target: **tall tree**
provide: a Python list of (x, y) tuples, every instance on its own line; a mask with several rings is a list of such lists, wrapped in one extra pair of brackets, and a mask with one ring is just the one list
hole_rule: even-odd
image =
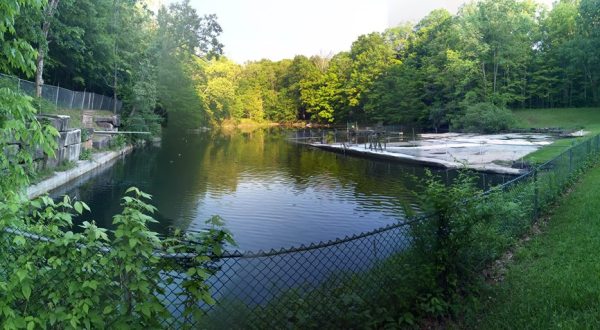
[(575, 40), (576, 48), (578, 51), (576, 58), (576, 64), (583, 70), (584, 81), (583, 88), (584, 92), (583, 96), (586, 103), (592, 105), (598, 105), (600, 101), (599, 89), (600, 69), (600, 57), (597, 50), (600, 46), (600, 0), (581, 0), (579, 8), (577, 20), (578, 30), (578, 36)]
[(479, 50), (478, 61), (480, 63), (483, 98), (496, 103), (505, 104), (513, 104), (522, 101), (524, 84), (527, 80), (527, 68), (531, 60), (534, 47), (539, 41), (540, 36), (537, 30), (539, 5), (532, 1), (502, 0), (486, 0), (466, 5), (461, 12), (461, 18), (467, 31), (471, 36), (470, 41), (478, 40), (479, 44), (471, 44)]
[(239, 79), (241, 72), (241, 67), (225, 58), (219, 58), (211, 61), (205, 69), (205, 73), (207, 78), (206, 85), (202, 87), (201, 94), (206, 106), (206, 111), (212, 122), (220, 123), (226, 120), (235, 120), (243, 117), (244, 109), (238, 94)]
[[(166, 7), (160, 7), (157, 16), (158, 63), (159, 67), (158, 78), (158, 94), (159, 100), (163, 106), (173, 102), (181, 91), (198, 90), (197, 84), (191, 77), (190, 68), (197, 68), (196, 58), (204, 61), (222, 55), (223, 45), (219, 42), (218, 37), (222, 31), (215, 15), (199, 16), (194, 8), (190, 6), (189, 0), (178, 3), (174, 3)], [(197, 126), (209, 123), (201, 121), (213, 118), (213, 113), (201, 113), (210, 110), (208, 104), (200, 104), (204, 98), (202, 93), (186, 96), (197, 101), (186, 104), (180, 104), (180, 107), (167, 107), (170, 123), (176, 122), (186, 126)], [(183, 78), (177, 82), (173, 81), (174, 85), (167, 85), (173, 75), (178, 75)], [(174, 117), (179, 117), (174, 121)]]
[(297, 119), (306, 120), (310, 119), (310, 114), (307, 110), (305, 105), (302, 100), (301, 92), (303, 83), (306, 84), (307, 82), (316, 80), (322, 73), (312, 60), (303, 55), (299, 55), (294, 57), (292, 62), (283, 76), (281, 82), (283, 90), (290, 102), (297, 111)]
[(370, 93), (374, 83), (387, 69), (398, 62), (394, 49), (395, 46), (393, 42), (387, 42), (382, 34), (378, 33), (370, 33), (372, 34), (359, 36), (357, 40), (353, 43), (349, 55), (351, 62), (351, 66), (350, 75), (345, 87), (348, 99), (347, 108), (345, 112), (347, 120), (365, 120), (364, 106), (366, 102), (366, 96)]
[(36, 93), (36, 97), (41, 97), (43, 80), (44, 63), (44, 59), (47, 52), (49, 43), (48, 40), (48, 36), (50, 29), (52, 20), (59, 4), (59, 0), (49, 0), (44, 9), (42, 17), (41, 33), (39, 41), (37, 58), (36, 63), (36, 74), (35, 83)]
[(542, 37), (540, 45), (536, 50), (536, 57), (532, 66), (532, 74), (529, 86), (529, 106), (553, 107), (558, 106), (572, 106), (574, 102), (574, 95), (576, 82), (583, 79), (577, 78), (579, 70), (572, 66), (574, 52), (569, 48), (573, 46), (572, 40), (576, 39), (576, 20), (578, 13), (578, 0), (563, 0), (554, 4), (551, 11), (544, 15), (541, 21), (540, 29)]

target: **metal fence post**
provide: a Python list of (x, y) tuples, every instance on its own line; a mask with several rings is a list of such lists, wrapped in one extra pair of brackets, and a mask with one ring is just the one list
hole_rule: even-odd
[(573, 147), (569, 148), (569, 173), (572, 173), (573, 154)]
[(534, 182), (534, 216), (537, 220), (539, 213), (539, 204), (538, 177), (538, 168), (534, 168), (533, 172)]
[(57, 111), (58, 109), (58, 100), (59, 96), (60, 86), (58, 85), (56, 92), (55, 100), (55, 104)]
[(372, 240), (373, 244), (374, 260), (376, 261), (378, 260), (378, 256), (377, 249), (376, 240), (374, 236)]
[[(91, 110), (94, 109), (100, 110), (110, 104), (117, 105), (121, 108), (121, 102), (115, 99), (89, 92), (86, 89), (82, 92), (77, 92), (68, 89), (63, 88), (63, 91), (60, 90), (60, 83), (56, 86), (52, 85), (42, 84), (40, 87), (42, 92), (42, 96), (38, 102), (40, 102), (42, 98), (50, 103), (54, 103), (57, 110), (59, 107), (58, 103), (61, 98), (61, 92), (63, 95), (63, 99), (61, 106), (67, 109), (79, 109), (83, 110), (87, 108)], [(17, 92), (26, 94), (36, 98), (34, 83), (15, 76), (7, 75), (0, 73), (0, 78), (8, 80), (12, 83), (16, 80)], [(76, 93), (78, 95), (82, 93), (82, 100), (75, 105), (75, 98)], [(70, 100), (64, 98), (69, 98), (63, 94), (68, 92), (72, 93), (71, 94)], [(101, 97), (101, 101), (96, 108), (97, 97), (96, 96)], [(53, 95), (51, 87), (56, 89)]]
[(591, 139), (589, 140), (587, 140), (586, 145), (587, 150), (586, 150), (587, 152), (586, 157), (588, 157), (591, 153)]

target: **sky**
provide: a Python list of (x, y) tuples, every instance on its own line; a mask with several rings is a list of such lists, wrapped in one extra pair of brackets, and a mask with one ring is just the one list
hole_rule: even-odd
[[(223, 30), (220, 40), (225, 46), (224, 51), (226, 56), (239, 64), (251, 60), (270, 59), (275, 61), (300, 55), (321, 55), (326, 56), (350, 49), (351, 44), (361, 35), (373, 32), (382, 32), (387, 28), (408, 21), (416, 23), (433, 9), (446, 8), (452, 13), (456, 12), (464, 0), (191, 0), (190, 4), (202, 15), (215, 13)], [(175, 0), (152, 0), (164, 4), (169, 4)], [(537, 0), (550, 6), (553, 0)]]

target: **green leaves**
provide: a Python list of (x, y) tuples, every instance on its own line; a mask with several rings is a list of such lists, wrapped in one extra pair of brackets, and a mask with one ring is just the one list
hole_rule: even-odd
[(21, 287), (21, 291), (23, 295), (26, 300), (29, 300), (29, 298), (31, 294), (31, 288), (29, 284), (27, 283), (22, 283)]
[(77, 213), (82, 214), (83, 214), (84, 209), (85, 210), (89, 212), (90, 212), (90, 210), (89, 206), (85, 203), (80, 201), (76, 201), (73, 205), (73, 206)]
[(16, 19), (21, 13), (22, 9), (26, 8), (30, 8), (37, 11), (41, 10), (41, 1), (35, 0), (9, 0), (1, 2), (0, 7), (0, 71), (7, 72), (19, 71), (29, 76), (35, 71), (35, 66), (34, 59), (37, 54), (28, 41), (34, 41), (15, 38), (15, 25)]
[(497, 133), (503, 131), (507, 131), (514, 126), (516, 120), (510, 110), (496, 106), (490, 103), (478, 103), (468, 107), (463, 115), (452, 120), (453, 128), (468, 132), (472, 132), (488, 134)]
[[(199, 303), (214, 303), (206, 280), (216, 272), (212, 257), (221, 253), (223, 244), (233, 241), (230, 233), (221, 228), (223, 220), (216, 216), (207, 220), (208, 230), (200, 236), (178, 232), (176, 237), (162, 239), (146, 227), (148, 223), (155, 221), (150, 215), (156, 209), (143, 201), (152, 197), (132, 186), (123, 199), (124, 210), (113, 218), (117, 228), (110, 238), (105, 229), (97, 228), (94, 223), (83, 222), (83, 234), (70, 231), (72, 213), (80, 214), (90, 209), (85, 203), (66, 197), (57, 203), (45, 195), (31, 202), (26, 201), (14, 210), (18, 227), (35, 235), (29, 237), (0, 231), (0, 261), (4, 265), (3, 274), (9, 274), (5, 281), (0, 281), (0, 327), (9, 328), (13, 327), (24, 328), (32, 326), (59, 328), (103, 328), (109, 325), (130, 327), (143, 324), (151, 328), (165, 328), (172, 316), (167, 305), (175, 302), (158, 299), (165, 296), (165, 290), (178, 286), (177, 290), (170, 293), (179, 296), (186, 319), (200, 318), (204, 315)], [(176, 258), (162, 258), (162, 252), (195, 254), (183, 264)], [(9, 208), (0, 203), (0, 212)], [(2, 253), (9, 246), (11, 253)], [(40, 240), (35, 234), (45, 238)]]
[(34, 172), (34, 167), (32, 155), (38, 147), (43, 150), (53, 149), (55, 142), (52, 135), (55, 131), (46, 128), (38, 122), (35, 116), (36, 109), (31, 105), (31, 98), (18, 93), (8, 88), (0, 88), (0, 102), (3, 106), (0, 109), (0, 118), (6, 118), (3, 122), (4, 126), (0, 135), (0, 149), (7, 150), (15, 145), (19, 146), (15, 154), (3, 152), (0, 156), (0, 163), (6, 171), (0, 177), (0, 200), (4, 200), (10, 196), (11, 192), (22, 193), (22, 189), (29, 184), (28, 174)]

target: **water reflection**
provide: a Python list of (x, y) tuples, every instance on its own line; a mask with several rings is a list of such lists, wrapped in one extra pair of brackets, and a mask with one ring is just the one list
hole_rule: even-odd
[[(210, 132), (198, 134), (165, 133), (161, 147), (150, 147), (139, 149), (114, 164), (53, 192), (54, 196), (69, 194), (87, 202), (94, 212), (83, 217), (87, 220), (93, 219), (103, 226), (110, 227), (111, 216), (120, 211), (119, 199), (129, 186), (136, 186), (153, 195), (153, 204), (160, 210), (156, 217), (160, 222), (152, 228), (165, 233), (171, 226), (193, 230), (201, 229), (205, 219), (216, 214), (222, 216), (242, 250), (268, 249), (328, 240), (369, 230), (403, 220), (402, 204), (414, 202), (414, 194), (418, 189), (414, 177), (422, 176), (425, 170), (420, 167), (343, 156), (290, 143), (285, 139), (291, 132), (277, 129), (248, 132)], [(453, 172), (439, 171), (445, 178), (455, 176)]]

